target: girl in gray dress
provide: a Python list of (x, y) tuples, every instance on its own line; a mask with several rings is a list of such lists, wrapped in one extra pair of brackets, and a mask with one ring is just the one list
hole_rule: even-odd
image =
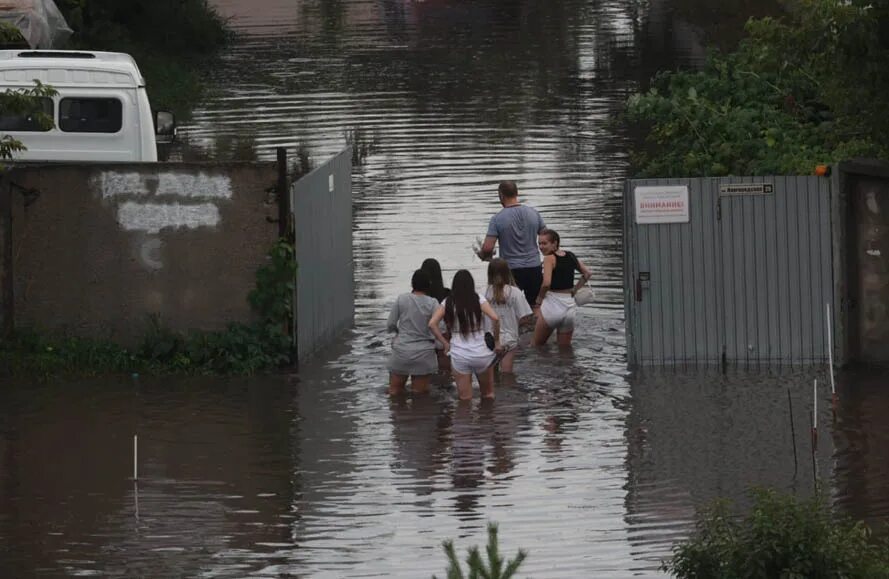
[(411, 388), (414, 393), (428, 392), (431, 375), (438, 371), (438, 362), (435, 349), (435, 340), (428, 326), (429, 321), (439, 304), (436, 299), (427, 295), (431, 284), (429, 277), (423, 270), (416, 270), (412, 277), (412, 292), (399, 295), (388, 317), (387, 330), (396, 333), (392, 343), (392, 354), (389, 360), (388, 367), (390, 373), (389, 394), (393, 396), (404, 393), (408, 377), (411, 377)]

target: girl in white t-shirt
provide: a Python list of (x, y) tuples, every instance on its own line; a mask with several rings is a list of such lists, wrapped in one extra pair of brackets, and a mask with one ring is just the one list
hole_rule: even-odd
[[(429, 327), (435, 337), (443, 343), (445, 354), (450, 356), (452, 369), (460, 400), (468, 400), (472, 398), (472, 374), (477, 377), (482, 398), (494, 399), (493, 372), (493, 363), (497, 352), (501, 350), (499, 320), (496, 313), (487, 301), (476, 293), (474, 281), (469, 271), (460, 269), (454, 276), (450, 295), (435, 312), (429, 322)], [(485, 340), (485, 327), (483, 315), (491, 321), (494, 343), (494, 349), (489, 348)], [(451, 335), (450, 340), (445, 337), (439, 327), (439, 323), (443, 319)]]
[(505, 353), (502, 357), (500, 363), (500, 371), (506, 373), (512, 373), (515, 355), (518, 346), (519, 328), (521, 324), (531, 319), (533, 313), (523, 293), (515, 284), (508, 264), (505, 260), (498, 258), (491, 261), (488, 268), (488, 286), (485, 297), (500, 319), (500, 340)]

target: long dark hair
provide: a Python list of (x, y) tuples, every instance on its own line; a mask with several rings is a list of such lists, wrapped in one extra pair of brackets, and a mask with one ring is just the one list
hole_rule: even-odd
[(454, 276), (450, 295), (446, 302), (444, 320), (452, 334), (455, 320), (459, 322), (459, 330), (461, 335), (467, 337), (472, 333), (478, 331), (482, 326), (482, 315), (479, 298), (475, 290), (474, 280), (470, 272), (466, 270), (459, 270)]
[(426, 294), (435, 298), (440, 302), (444, 300), (450, 292), (443, 286), (443, 281), (441, 267), (438, 261), (433, 258), (429, 258), (423, 261), (420, 269), (426, 272), (430, 280), (431, 284)]

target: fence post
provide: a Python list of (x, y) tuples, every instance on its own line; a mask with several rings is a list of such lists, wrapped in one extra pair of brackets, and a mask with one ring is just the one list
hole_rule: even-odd
[(278, 236), (282, 238), (287, 236), (290, 222), (290, 194), (288, 186), (287, 151), (283, 146), (276, 149), (277, 157), (278, 180), (276, 189), (278, 208), (278, 225), (279, 229)]
[(10, 336), (14, 326), (13, 258), (12, 243), (12, 192), (7, 176), (0, 176), (0, 339), (4, 339)]

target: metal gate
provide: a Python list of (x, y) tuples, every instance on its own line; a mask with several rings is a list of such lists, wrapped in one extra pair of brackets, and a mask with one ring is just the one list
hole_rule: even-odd
[(351, 147), (346, 149), (293, 184), (291, 188), (291, 206), (293, 215), (297, 277), (295, 286), (294, 331), (295, 348), (299, 362), (303, 362), (322, 347), (332, 342), (340, 332), (351, 325), (354, 313), (354, 295), (352, 235)]
[(628, 361), (631, 366), (675, 364), (752, 363), (801, 364), (827, 361), (826, 304), (834, 305), (832, 258), (831, 180), (817, 176), (775, 177), (630, 180), (625, 189), (625, 300), (628, 340)]

